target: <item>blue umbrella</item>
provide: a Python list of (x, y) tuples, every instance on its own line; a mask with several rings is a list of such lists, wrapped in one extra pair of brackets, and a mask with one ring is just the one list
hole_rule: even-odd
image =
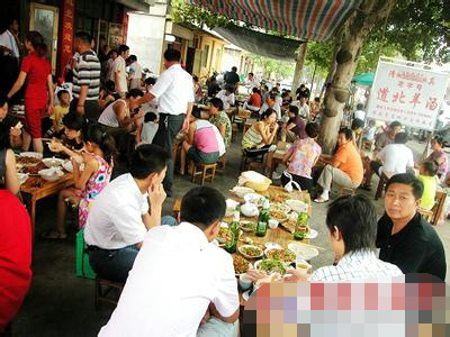
[(373, 84), (374, 78), (374, 73), (368, 72), (370, 73), (363, 73), (356, 75), (352, 78), (352, 82), (356, 82), (358, 84), (365, 86), (370, 86)]

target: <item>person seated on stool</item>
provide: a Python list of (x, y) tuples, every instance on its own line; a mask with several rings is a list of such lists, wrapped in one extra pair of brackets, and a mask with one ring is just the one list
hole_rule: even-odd
[(426, 161), (420, 164), (418, 180), (422, 181), (424, 187), (422, 196), (420, 204), (420, 208), (426, 210), (431, 210), (435, 203), (435, 198), (436, 192), (438, 188), (439, 179), (437, 175), (436, 175), (438, 171), (438, 167), (435, 162), (431, 161)]
[(288, 110), (289, 120), (284, 125), (281, 130), (281, 141), (284, 142), (288, 141), (288, 142), (292, 143), (298, 138), (303, 139), (308, 137), (305, 131), (305, 126), (306, 124), (303, 118), (299, 115), (299, 111), (298, 107), (294, 105), (290, 105)]
[(339, 132), (337, 141), (338, 147), (336, 154), (330, 159), (326, 160), (327, 163), (324, 168), (318, 180), (318, 184), (323, 188), (322, 194), (316, 199), (313, 201), (320, 203), (328, 201), (332, 183), (334, 183), (345, 188), (356, 189), (361, 183), (363, 179), (363, 164), (359, 153), (353, 142), (353, 131), (349, 128), (342, 128)]
[(257, 112), (260, 110), (262, 103), (262, 97), (258, 88), (254, 87), (248, 101), (244, 102), (243, 108), (249, 110), (253, 112)]
[(191, 117), (191, 122), (189, 126), (189, 130), (187, 135), (187, 139), (183, 141), (180, 159), (180, 174), (184, 176), (186, 163), (186, 157), (192, 160), (197, 164), (211, 164), (216, 163), (220, 156), (220, 148), (225, 149), (225, 145), (222, 137), (216, 126), (215, 126), (208, 121), (201, 118), (201, 110), (197, 108), (194, 108)]

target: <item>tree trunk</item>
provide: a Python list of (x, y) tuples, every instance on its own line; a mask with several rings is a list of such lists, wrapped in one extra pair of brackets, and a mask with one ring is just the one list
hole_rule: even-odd
[(338, 132), (343, 115), (343, 111), (345, 104), (350, 96), (350, 90), (349, 86), (357, 66), (362, 47), (371, 29), (382, 20), (386, 18), (395, 4), (396, 0), (364, 0), (360, 6), (347, 20), (344, 24), (341, 31), (342, 37), (338, 51), (333, 61), (337, 63), (334, 74), (331, 80), (331, 84), (327, 89), (324, 100), (324, 115), (322, 121), (320, 139), (323, 146), (323, 152), (329, 154), (335, 146)]
[(295, 97), (295, 91), (296, 91), (300, 84), (303, 69), (306, 57), (307, 47), (307, 41), (305, 41), (305, 42), (301, 44), (298, 50), (297, 58), (296, 61), (296, 65), (294, 73), (293, 83), (292, 84), (291, 92)]

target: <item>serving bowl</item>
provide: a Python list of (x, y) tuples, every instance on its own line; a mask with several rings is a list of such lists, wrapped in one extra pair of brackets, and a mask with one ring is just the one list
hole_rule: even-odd
[(60, 169), (52, 168), (47, 168), (49, 169), (44, 169), (39, 171), (38, 173), (40, 176), (42, 178), (47, 181), (53, 182), (59, 180), (64, 174)]

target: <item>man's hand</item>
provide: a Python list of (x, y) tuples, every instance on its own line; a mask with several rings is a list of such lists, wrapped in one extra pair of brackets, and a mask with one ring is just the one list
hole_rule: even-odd
[(22, 127), (22, 123), (20, 122), (18, 122), (16, 126), (10, 128), (10, 136), (13, 137), (19, 137), (22, 133), (21, 129)]
[(82, 116), (85, 114), (85, 110), (84, 105), (77, 105), (76, 110), (77, 114), (78, 114)]
[(162, 205), (166, 198), (166, 193), (162, 184), (161, 183), (159, 184), (150, 186), (148, 190), (149, 199), (152, 210), (157, 207), (162, 207)]
[(183, 123), (182, 130), (180, 131), (185, 132), (187, 133), (189, 129), (189, 117), (186, 117)]
[(259, 271), (255, 269), (249, 269), (246, 273), (248, 277), (251, 281), (255, 282), (262, 279), (267, 278), (267, 274), (261, 271)]

